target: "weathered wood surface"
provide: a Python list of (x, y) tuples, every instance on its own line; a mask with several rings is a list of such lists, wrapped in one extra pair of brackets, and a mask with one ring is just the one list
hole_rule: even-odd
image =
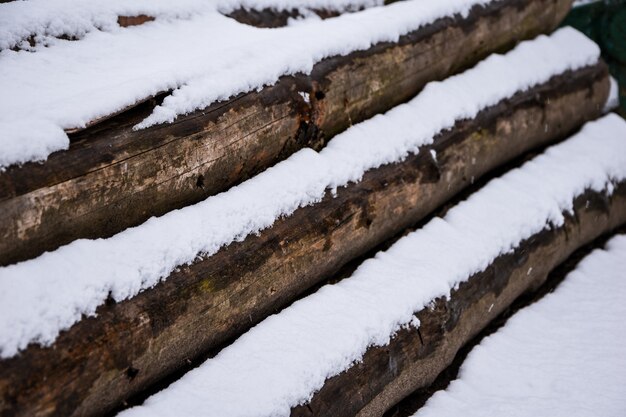
[(451, 364), (458, 350), (475, 336), (525, 292), (536, 289), (545, 282), (550, 272), (579, 248), (589, 243), (601, 235), (626, 224), (626, 182), (622, 182), (611, 197), (601, 192), (588, 192), (576, 199), (574, 216), (568, 215), (562, 227), (544, 231), (526, 240), (512, 253), (499, 257), (484, 271), (473, 276), (452, 293), (449, 299), (439, 297), (432, 308), (426, 308), (415, 314), (421, 324), (419, 329), (411, 328), (399, 331), (387, 346), (369, 349), (361, 362), (345, 372), (328, 380), (308, 405), (292, 409), (292, 416), (340, 417), (345, 416), (373, 417), (380, 416), (399, 401), (417, 389), (429, 386), (441, 371)]
[[(396, 43), (383, 43), (364, 51), (325, 60), (315, 65), (311, 76), (285, 77), (275, 86), (247, 94), (180, 118), (176, 122), (133, 132), (132, 126), (147, 116), (158, 99), (148, 101), (130, 110), (73, 135), (69, 151), (55, 153), (43, 164), (32, 163), (10, 168), (0, 174), (0, 266), (29, 258), (80, 238), (106, 237), (158, 215), (202, 200), (244, 180), (305, 146), (318, 147), (326, 140), (349, 126), (386, 110), (412, 97), (429, 81), (443, 78), (478, 61), (492, 51), (506, 48), (518, 40), (531, 37), (554, 28), (568, 10), (571, 0), (503, 0), (485, 7), (476, 7), (465, 19), (459, 16), (437, 21), (403, 37)], [(310, 92), (310, 103), (306, 102), (298, 92)]]
[(329, 195), (320, 203), (297, 210), (292, 216), (277, 221), (272, 228), (227, 247), (213, 256), (181, 268), (165, 281), (125, 302), (103, 306), (97, 310), (98, 316), (83, 320), (61, 335), (51, 349), (32, 346), (17, 357), (0, 362), (0, 412), (3, 416), (98, 415), (185, 365), (188, 360), (201, 356), (292, 301), (301, 293), (322, 280), (332, 277), (341, 266), (415, 223), (480, 176), (530, 149), (555, 141), (586, 121), (599, 115), (608, 94), (609, 84), (606, 65), (599, 63), (594, 66), (564, 74), (484, 111), (474, 120), (467, 120), (437, 137), (432, 148), (437, 151), (437, 161), (433, 160), (428, 148), (402, 162), (367, 172), (360, 183), (339, 189), (335, 198)]

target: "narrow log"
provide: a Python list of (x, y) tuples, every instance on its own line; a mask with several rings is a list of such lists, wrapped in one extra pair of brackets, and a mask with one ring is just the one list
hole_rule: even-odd
[(454, 128), (438, 135), (432, 148), (438, 152), (436, 162), (427, 148), (401, 162), (367, 172), (361, 182), (339, 189), (336, 198), (328, 195), (318, 204), (297, 210), (292, 216), (277, 221), (272, 228), (227, 247), (214, 255), (174, 272), (167, 280), (129, 300), (99, 307), (96, 317), (86, 318), (61, 335), (51, 348), (32, 346), (14, 358), (0, 362), (0, 413), (22, 416), (70, 415), (79, 416), (97, 415), (117, 406), (131, 396), (185, 365), (187, 361), (205, 354), (287, 304), (308, 288), (333, 275), (343, 265), (418, 221), (480, 176), (533, 148), (545, 145), (565, 136), (585, 121), (599, 115), (609, 91), (608, 71), (602, 62), (593, 66), (556, 76), (546, 83), (526, 91), (481, 112), (476, 119), (459, 122)]
[[(30, 163), (0, 172), (0, 266), (31, 258), (80, 238), (106, 237), (158, 215), (202, 200), (248, 178), (305, 146), (320, 147), (326, 140), (349, 126), (386, 110), (414, 96), (427, 82), (445, 77), (476, 62), (490, 53), (554, 28), (570, 8), (571, 0), (502, 0), (483, 7), (474, 7), (467, 17), (458, 16), (439, 20), (402, 37), (395, 43), (381, 43), (367, 50), (325, 60), (315, 65), (311, 76), (285, 77), (274, 86), (239, 96), (178, 119), (173, 123), (136, 131), (131, 128), (146, 116), (162, 96), (71, 136), (72, 143), (68, 151), (54, 153), (44, 164)], [(301, 92), (309, 93), (310, 103), (301, 96)]]
[(372, 348), (364, 356), (363, 361), (341, 374), (328, 380), (322, 389), (316, 393), (310, 403), (292, 410), (291, 416), (380, 416), (399, 401), (417, 389), (426, 387), (434, 381), (438, 374), (451, 364), (458, 350), (475, 336), (525, 292), (536, 290), (546, 281), (550, 272), (569, 257), (574, 251), (626, 223), (626, 182), (621, 182), (611, 196), (601, 192), (587, 192), (576, 199), (574, 206), (574, 215), (567, 215), (563, 227), (546, 230), (526, 240), (512, 253), (498, 257), (486, 270), (473, 276), (451, 293), (450, 299), (436, 298), (432, 307), (426, 308), (416, 314), (421, 323), (419, 329), (412, 328), (400, 330), (387, 346)]

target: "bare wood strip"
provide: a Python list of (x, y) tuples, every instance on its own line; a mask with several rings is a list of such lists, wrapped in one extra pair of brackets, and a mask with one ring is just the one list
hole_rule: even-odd
[(441, 372), (451, 364), (458, 350), (475, 336), (523, 294), (537, 289), (546, 281), (550, 272), (569, 257), (574, 251), (626, 223), (626, 182), (621, 182), (612, 196), (603, 193), (587, 192), (575, 200), (575, 215), (566, 217), (565, 225), (557, 229), (545, 230), (523, 242), (513, 253), (499, 257), (484, 271), (473, 276), (452, 293), (449, 299), (443, 298), (435, 299), (433, 307), (424, 309), (416, 314), (420, 321), (420, 327), (401, 330), (388, 345), (368, 350), (362, 362), (345, 372), (328, 380), (324, 387), (314, 396), (310, 404), (293, 409), (291, 416), (380, 416), (396, 403), (417, 389), (429, 386)]
[(50, 349), (32, 346), (15, 358), (0, 362), (0, 413), (19, 416), (71, 415), (90, 416), (101, 414), (185, 365), (187, 361), (219, 346), (290, 302), (316, 283), (333, 276), (341, 266), (418, 221), (480, 176), (533, 148), (545, 145), (565, 136), (573, 129), (599, 114), (609, 91), (608, 71), (602, 62), (594, 66), (564, 74), (482, 112), (476, 119), (465, 121), (437, 137), (433, 147), (437, 152), (437, 161), (433, 160), (428, 149), (402, 162), (385, 166), (368, 172), (360, 183), (339, 189), (337, 197), (327, 196), (321, 203), (300, 209), (257, 236), (252, 236), (192, 265), (182, 267), (164, 282), (128, 301), (99, 307), (98, 316), (83, 320), (61, 335)]
[[(162, 96), (141, 104), (135, 108), (73, 135), (70, 150), (53, 154), (44, 164), (29, 163), (0, 173), (0, 266), (33, 257), (79, 238), (106, 237), (158, 215), (199, 201), (231, 187), (281, 160), (302, 147), (320, 148), (326, 140), (355, 123), (387, 110), (415, 95), (427, 82), (445, 77), (476, 62), (490, 53), (554, 28), (568, 10), (572, 0), (502, 0), (484, 7), (475, 7), (468, 16), (442, 19), (402, 37), (397, 43), (385, 43), (347, 56), (331, 58), (317, 64), (310, 76), (289, 77), (261, 91), (242, 95), (181, 118), (174, 123), (139, 131), (132, 130), (132, 126), (143, 119)], [(306, 102), (298, 92), (310, 93), (310, 103)]]

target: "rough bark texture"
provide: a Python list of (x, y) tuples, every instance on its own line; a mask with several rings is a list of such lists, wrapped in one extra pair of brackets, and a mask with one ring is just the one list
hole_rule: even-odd
[(97, 415), (119, 405), (126, 399), (184, 365), (187, 360), (201, 356), (290, 302), (309, 287), (334, 275), (341, 266), (418, 221), (480, 176), (530, 149), (547, 144), (563, 137), (585, 121), (598, 116), (608, 94), (609, 85), (606, 65), (600, 64), (561, 75), (543, 85), (522, 93), (480, 113), (476, 119), (460, 122), (454, 128), (439, 135), (431, 148), (437, 151), (436, 163), (427, 148), (400, 163), (392, 164), (367, 172), (360, 183), (339, 189), (337, 197), (326, 196), (321, 203), (297, 210), (292, 216), (277, 221), (273, 227), (225, 248), (213, 256), (181, 268), (165, 281), (128, 301), (99, 307), (97, 317), (86, 318), (61, 335), (51, 349), (31, 346), (17, 357), (0, 362), (0, 412), (1, 416)]
[[(572, 0), (503, 0), (485, 7), (475, 7), (465, 19), (459, 16), (439, 20), (403, 37), (396, 43), (379, 44), (367, 50), (325, 60), (317, 64), (310, 76), (288, 77), (257, 93), (242, 94), (233, 99), (180, 118), (176, 122), (134, 132), (131, 127), (148, 115), (158, 98), (72, 135), (69, 151), (55, 153), (43, 164), (32, 163), (10, 168), (0, 174), (0, 266), (29, 258), (80, 238), (106, 237), (158, 215), (202, 200), (248, 178), (305, 146), (320, 147), (326, 140), (349, 126), (390, 108), (412, 97), (429, 81), (443, 78), (478, 61), (492, 51), (507, 48), (518, 40), (532, 37), (555, 27), (569, 9)], [(311, 99), (309, 104), (297, 92), (309, 92)]]
[(626, 182), (621, 182), (612, 196), (599, 192), (587, 192), (576, 199), (574, 216), (568, 216), (564, 226), (542, 232), (525, 241), (512, 253), (498, 257), (486, 270), (473, 276), (452, 293), (449, 299), (443, 298), (436, 299), (433, 308), (426, 308), (416, 314), (421, 324), (419, 329), (412, 328), (399, 331), (387, 346), (371, 348), (365, 355), (362, 362), (343, 373), (328, 380), (324, 386), (313, 398), (310, 404), (292, 409), (292, 416), (380, 416), (392, 406), (417, 389), (430, 385), (435, 379), (453, 360), (458, 350), (500, 314), (523, 293), (536, 289), (545, 282), (550, 271), (570, 256), (573, 252), (601, 235), (626, 223)]

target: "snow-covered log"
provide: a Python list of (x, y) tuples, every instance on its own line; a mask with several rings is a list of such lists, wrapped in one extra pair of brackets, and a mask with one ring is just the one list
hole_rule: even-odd
[[(418, 221), (480, 176), (533, 148), (540, 147), (564, 136), (588, 119), (599, 115), (608, 95), (609, 84), (606, 66), (598, 60), (598, 48), (572, 29), (564, 29), (551, 36), (524, 43), (505, 56), (495, 56), (463, 74), (429, 86), (416, 99), (382, 116), (357, 125), (333, 139), (322, 152), (302, 151), (282, 163), (235, 188), (199, 204), (150, 221), (107, 240), (79, 241), (30, 261), (0, 269), (0, 350), (4, 358), (0, 363), (0, 410), (20, 410), (23, 415), (92, 415), (115, 406), (129, 396), (249, 328), (320, 281), (333, 275), (339, 267)], [(520, 62), (536, 64), (521, 71)], [(502, 72), (516, 76), (497, 77)]]
[(542, 284), (550, 271), (581, 246), (626, 223), (626, 122), (617, 115), (610, 115), (587, 125), (577, 134), (489, 183), (450, 210), (441, 218), (437, 217), (362, 264), (351, 276), (333, 285), (328, 285), (260, 323), (225, 349), (137, 407), (122, 413), (122, 417), (143, 417), (157, 414), (162, 417), (176, 417), (180, 415), (246, 417), (274, 416), (378, 416), (407, 394), (430, 383), (452, 360), (457, 350), (526, 291)]
[[(351, 125), (386, 110), (412, 97), (429, 81), (443, 78), (476, 62), (490, 52), (508, 47), (515, 42), (553, 29), (568, 10), (571, 0), (500, 0), (473, 7), (467, 17), (458, 14), (440, 18), (402, 36), (395, 42), (378, 43), (367, 49), (325, 59), (315, 64), (310, 74), (284, 77), (273, 86), (242, 94), (186, 116), (180, 116), (175, 122), (133, 131), (133, 126), (145, 119), (163, 95), (71, 136), (68, 150), (50, 155), (45, 162), (11, 166), (0, 172), (0, 266), (30, 258), (79, 238), (106, 237), (158, 215), (202, 200), (250, 177), (305, 146), (319, 148), (326, 140)], [(35, 138), (25, 132), (18, 144), (34, 142)], [(439, 7), (438, 2), (426, 2), (424, 8)], [(55, 54), (54, 48), (32, 54)], [(30, 128), (38, 123), (25, 122), (22, 128)], [(88, 95), (80, 103), (98, 100)], [(20, 129), (12, 120), (8, 120), (11, 129)], [(12, 110), (13, 103), (6, 103), (7, 109)], [(72, 102), (70, 97), (61, 104)]]
[(590, 415), (621, 416), (626, 408), (624, 389), (626, 383), (626, 357), (624, 349), (626, 302), (626, 235), (618, 234), (609, 241), (604, 249), (597, 249), (585, 256), (556, 289), (536, 302), (518, 311), (495, 333), (475, 346), (464, 361), (457, 378), (443, 391), (436, 392), (413, 417), (455, 417), (461, 415), (469, 417), (504, 415), (526, 417), (541, 415), (547, 411), (553, 416), (580, 417)]
[(565, 213), (565, 222), (562, 226), (541, 232), (527, 239), (512, 252), (499, 257), (485, 270), (474, 275), (452, 292), (449, 298), (439, 298), (415, 315), (420, 324), (418, 328), (401, 329), (393, 337), (388, 345), (370, 348), (361, 362), (343, 373), (328, 380), (320, 391), (315, 393), (311, 401), (292, 410), (291, 416), (347, 416), (372, 417), (379, 416), (415, 390), (428, 387), (442, 371), (450, 365), (459, 349), (467, 343), (525, 292), (536, 288), (545, 282), (550, 272), (578, 248), (626, 223), (626, 182), (621, 182), (610, 195), (602, 192), (587, 192), (576, 199), (573, 213)]

